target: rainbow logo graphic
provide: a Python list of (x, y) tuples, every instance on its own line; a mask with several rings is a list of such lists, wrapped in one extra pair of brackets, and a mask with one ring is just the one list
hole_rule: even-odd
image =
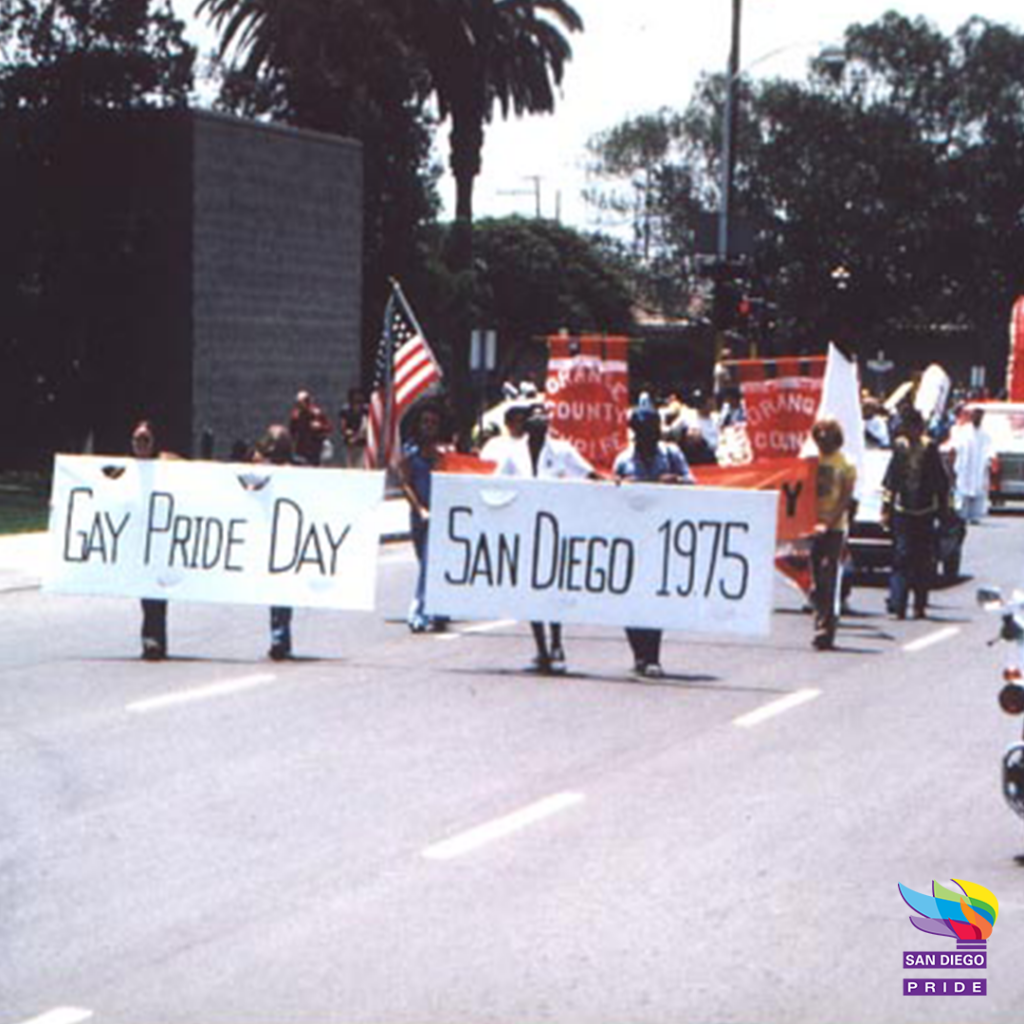
[(899, 890), (904, 900), (918, 915), (909, 918), (914, 927), (924, 932), (957, 939), (957, 949), (984, 949), (998, 916), (998, 900), (991, 891), (975, 883), (960, 879), (952, 879), (962, 892), (956, 892), (933, 881), (931, 895), (920, 893), (899, 883)]

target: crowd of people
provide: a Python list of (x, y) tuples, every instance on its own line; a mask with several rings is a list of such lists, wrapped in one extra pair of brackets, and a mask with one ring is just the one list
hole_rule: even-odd
[[(984, 410), (961, 402), (926, 421), (908, 394), (894, 409), (866, 392), (861, 403), (866, 447), (890, 451), (882, 483), (882, 525), (892, 534), (893, 554), (887, 608), (895, 618), (925, 617), (934, 576), (938, 537), (951, 520), (977, 524), (987, 511), (990, 441), (984, 429)], [(692, 392), (684, 404), (679, 392), (668, 392), (659, 403), (645, 393), (628, 417), (632, 442), (616, 456), (610, 477), (611, 481), (690, 485), (696, 483), (690, 466), (717, 462), (723, 428), (744, 422), (739, 395), (719, 386), (714, 393)], [(843, 428), (834, 418), (815, 421), (810, 434), (818, 453), (814, 531), (810, 546), (814, 648), (824, 650), (834, 647), (841, 606), (841, 581), (851, 520), (856, 510), (857, 470), (844, 452)], [(363, 392), (353, 387), (337, 417), (337, 430), (309, 390), (301, 389), (285, 422), (271, 424), (256, 444), (235, 443), (232, 459), (275, 464), (362, 467), (367, 435), (367, 405)], [(551, 436), (545, 405), (535, 386), (528, 382), (506, 388), (500, 427), (479, 438), (479, 456), (497, 476), (559, 480), (606, 480), (570, 442)], [(419, 568), (407, 620), (413, 633), (445, 631), (448, 619), (427, 613), (425, 602), (429, 554), (431, 477), (453, 447), (445, 440), (445, 409), (436, 399), (421, 401), (403, 423), (404, 440), (396, 479), (410, 509), (410, 533)], [(561, 623), (530, 622), (536, 651), (529, 669), (542, 674), (565, 672), (566, 660)], [(167, 657), (167, 602), (148, 598), (142, 601), (142, 656), (149, 661)], [(625, 629), (638, 677), (661, 678), (661, 631), (639, 626)], [(292, 657), (292, 608), (271, 608), (269, 658), (280, 660)], [(131, 433), (131, 454), (141, 459), (178, 457), (161, 451), (153, 424), (143, 419)]]

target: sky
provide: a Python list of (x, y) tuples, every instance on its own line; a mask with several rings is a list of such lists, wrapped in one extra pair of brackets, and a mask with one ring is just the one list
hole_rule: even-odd
[[(540, 213), (581, 229), (597, 228), (596, 215), (580, 197), (586, 185), (586, 143), (592, 136), (629, 118), (666, 106), (680, 110), (686, 107), (694, 84), (703, 72), (724, 72), (728, 60), (733, 0), (570, 0), (585, 22), (585, 31), (571, 35), (573, 53), (554, 114), (502, 121), (499, 114), (486, 132), (482, 171), (473, 194), (475, 216), (535, 215), (539, 191)], [(846, 26), (856, 22), (870, 23), (892, 8), (909, 17), (924, 16), (948, 35), (974, 14), (1022, 30), (1024, 15), (1020, 0), (895, 0), (831, 0), (811, 5), (807, 0), (743, 0), (740, 67), (754, 75), (802, 77), (809, 58), (823, 46), (840, 43)], [(450, 216), (454, 207), (454, 184), (447, 172), (440, 183), (445, 216)], [(447, 165), (447, 125), (437, 131), (437, 161)], [(186, 17), (195, 7), (195, 0), (173, 0), (180, 15)], [(194, 39), (209, 41), (209, 35), (194, 27)]]

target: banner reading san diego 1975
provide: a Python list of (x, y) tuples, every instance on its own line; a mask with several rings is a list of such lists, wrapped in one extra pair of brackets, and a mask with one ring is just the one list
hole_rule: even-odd
[(380, 503), (383, 498), (383, 473), (320, 468), (58, 455), (55, 463), (45, 587), (54, 592), (290, 606), (372, 610), (375, 598)]
[(430, 613), (465, 618), (507, 618), (670, 629), (697, 632), (766, 636), (770, 630), (778, 494), (771, 492), (679, 486), (486, 478), (439, 474), (433, 480), (426, 604)]

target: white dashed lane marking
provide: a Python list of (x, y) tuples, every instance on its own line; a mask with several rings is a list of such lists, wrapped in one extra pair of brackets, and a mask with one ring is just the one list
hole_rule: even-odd
[(812, 700), (816, 699), (822, 692), (817, 689), (801, 689), (735, 719), (733, 724), (739, 727), (746, 728), (752, 727)]
[(131, 713), (147, 713), (179, 705), (224, 697), (265, 685), (275, 681), (278, 677), (271, 673), (260, 673), (231, 680), (227, 680), (187, 690), (169, 693), (163, 695), (134, 702), (126, 706), (126, 710)]
[(79, 1024), (93, 1016), (92, 1011), (74, 1007), (59, 1007), (32, 1018), (19, 1023), (22, 1024)]
[(908, 653), (915, 653), (942, 642), (955, 636), (960, 633), (960, 628), (955, 626), (951, 626), (939, 630), (936, 632), (903, 645), (902, 650)]
[(536, 802), (510, 814), (473, 828), (467, 831), (434, 844), (423, 850), (422, 856), (428, 859), (449, 860), (472, 852), (483, 846), (512, 834), (583, 802), (585, 798), (583, 794), (575, 792), (562, 792)]

